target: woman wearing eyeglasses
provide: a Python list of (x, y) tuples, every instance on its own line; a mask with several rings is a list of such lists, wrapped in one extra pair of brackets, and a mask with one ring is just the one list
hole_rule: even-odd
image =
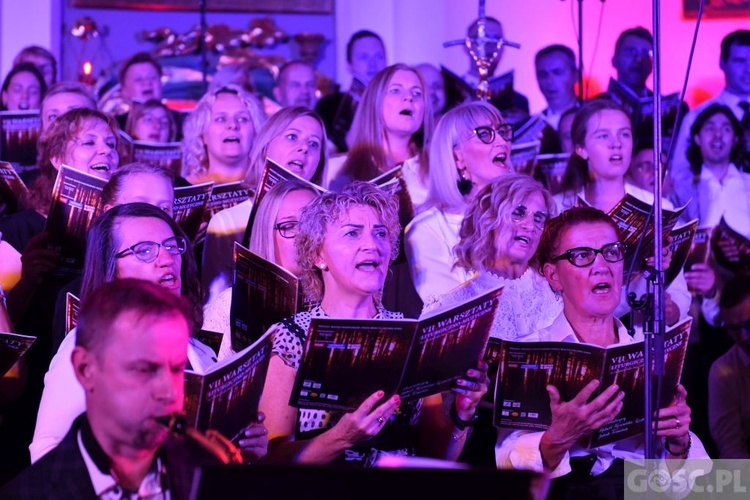
[(491, 289), (505, 286), (491, 330), (492, 337), (508, 340), (537, 340), (534, 336), (539, 329), (550, 324), (562, 309), (559, 299), (553, 294), (544, 278), (534, 266), (537, 247), (547, 221), (554, 215), (556, 208), (551, 194), (537, 181), (525, 174), (509, 173), (479, 190), (468, 208), (459, 231), (460, 240), (455, 247), (456, 265), (470, 276), (469, 280), (443, 295), (435, 296), (425, 307), (425, 312), (467, 300)]
[[(536, 340), (536, 330), (549, 325), (562, 309), (562, 305), (534, 264), (536, 250), (545, 225), (556, 209), (552, 196), (539, 182), (524, 174), (508, 173), (492, 182), (477, 192), (468, 208), (459, 231), (460, 239), (455, 247), (456, 267), (471, 277), (467, 281), (444, 294), (435, 296), (425, 304), (423, 313), (468, 300), (489, 290), (505, 286), (489, 333), (494, 338), (523, 341)], [(497, 437), (497, 430), (492, 424), (492, 408), (481, 408), (476, 428), (468, 441), (462, 460), (475, 465), (490, 466), (494, 463), (493, 447)]]
[(513, 131), (495, 107), (483, 102), (472, 102), (459, 105), (446, 113), (439, 122), (430, 145), (431, 171), (429, 182), (428, 208), (414, 218), (405, 229), (405, 250), (415, 288), (423, 301), (427, 302), (431, 296), (443, 294), (468, 279), (471, 275), (463, 268), (454, 266), (455, 258), (452, 248), (459, 242), (459, 229), (468, 205), (477, 193), (491, 181), (512, 171), (510, 163), (510, 153)]
[[(267, 157), (299, 177), (318, 185), (322, 185), (327, 165), (326, 137), (324, 124), (318, 114), (300, 105), (281, 109), (269, 118), (258, 132), (250, 156), (250, 165), (244, 183), (252, 189), (257, 188)], [(235, 242), (243, 242), (252, 205), (252, 199), (216, 213), (209, 222), (202, 258), (202, 280), (204, 287), (210, 290), (212, 297), (231, 285), (233, 247)]]
[(274, 344), (260, 406), (266, 414), (270, 441), (269, 458), (276, 461), (313, 465), (338, 465), (371, 466), (381, 457), (426, 456), (454, 461), (461, 452), (468, 434), (467, 428), (487, 387), (486, 365), (480, 362), (457, 381), (452, 391), (402, 403), (398, 395), (387, 395), (381, 390), (373, 393), (353, 412), (346, 413), (289, 406), (290, 396), (308, 338), (312, 318), (321, 317), (356, 319), (399, 319), (402, 314), (386, 310), (380, 300), (386, 276), (397, 251), (399, 234), (398, 205), (396, 198), (367, 182), (356, 181), (337, 192), (327, 192), (317, 197), (302, 210), (296, 242), (302, 284), (306, 298), (313, 305), (310, 310), (299, 313), (272, 326)]
[[(563, 310), (551, 324), (538, 332), (539, 340), (592, 344), (603, 347), (636, 341), (614, 314), (621, 295), (625, 246), (619, 242), (617, 227), (607, 214), (592, 207), (574, 207), (548, 222), (542, 235), (538, 251), (539, 265), (551, 288), (562, 298)], [(594, 449), (585, 449), (579, 444), (581, 439), (615, 418), (622, 408), (623, 392), (615, 385), (605, 388), (599, 396), (589, 399), (599, 385), (593, 380), (570, 401), (562, 401), (556, 387), (548, 386), (552, 419), (550, 427), (544, 432), (517, 431), (506, 433), (496, 450), (497, 466), (504, 469), (530, 469), (549, 472), (553, 478), (564, 477), (553, 481), (550, 498), (617, 498), (622, 496), (624, 476), (622, 460), (628, 458), (643, 458), (643, 437), (631, 438)], [(709, 458), (698, 438), (690, 432), (690, 409), (686, 402), (686, 390), (680, 385), (663, 390), (674, 390), (672, 404), (659, 410), (659, 417), (655, 423), (663, 457), (668, 459)], [(672, 470), (682, 466), (682, 460), (676, 460), (667, 466)]]
[[(606, 99), (595, 99), (582, 105), (576, 113), (571, 132), (574, 149), (569, 161), (563, 182), (563, 191), (555, 196), (560, 212), (576, 206), (581, 202), (606, 212), (610, 212), (627, 193), (651, 205), (654, 201), (653, 193), (627, 182), (626, 177), (631, 161), (633, 146), (633, 134), (631, 120), (619, 104)], [(687, 316), (692, 301), (682, 271), (676, 278), (667, 289), (665, 305), (665, 320), (669, 326)], [(646, 282), (642, 276), (634, 276), (629, 288), (640, 297), (646, 292)], [(627, 298), (624, 294), (616, 311), (618, 317), (629, 312)], [(665, 210), (674, 210), (673, 203), (663, 198), (662, 205)], [(669, 254), (665, 251), (665, 270), (668, 265)], [(647, 264), (653, 265), (653, 258), (649, 258)]]
[[(80, 300), (95, 291), (101, 284), (120, 278), (137, 278), (147, 280), (164, 287), (173, 293), (187, 297), (193, 306), (194, 315), (191, 328), (194, 333), (198, 332), (202, 323), (202, 311), (203, 297), (191, 244), (174, 220), (162, 209), (146, 203), (129, 203), (113, 207), (94, 222), (89, 232)], [(47, 372), (33, 441), (30, 447), (32, 461), (36, 461), (59, 442), (67, 432), (74, 419), (85, 410), (85, 396), (74, 375), (70, 359), (75, 343), (75, 329), (65, 337)], [(215, 354), (211, 349), (195, 339), (190, 339), (187, 358), (193, 370), (204, 369), (216, 361)], [(255, 448), (259, 443), (254, 441), (243, 448)], [(258, 436), (265, 439), (261, 424)]]
[[(268, 191), (259, 204), (249, 241), (248, 249), (263, 258), (286, 269), (299, 277), (300, 272), (295, 245), (295, 238), (298, 232), (299, 217), (301, 210), (317, 196), (317, 192), (299, 180), (294, 179), (281, 181)], [(221, 359), (232, 354), (230, 313), (231, 308), (232, 286), (220, 293), (205, 306), (203, 330), (222, 333), (223, 336), (218, 358)]]

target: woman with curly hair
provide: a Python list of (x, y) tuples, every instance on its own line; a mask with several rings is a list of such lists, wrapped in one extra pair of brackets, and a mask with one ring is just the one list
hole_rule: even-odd
[(186, 118), (183, 124), (183, 170), (182, 175), (189, 183), (196, 184), (211, 181), (218, 183), (225, 183), (243, 180), (250, 165), (250, 153), (255, 137), (265, 119), (261, 106), (257, 99), (239, 86), (229, 84), (206, 94), (199, 100), (194, 109)]
[[(386, 397), (382, 390), (374, 392), (352, 413), (295, 408), (288, 404), (312, 317), (325, 317), (360, 319), (385, 319), (402, 317), (383, 308), (380, 299), (386, 275), (398, 249), (399, 228), (397, 202), (393, 196), (366, 182), (355, 181), (338, 192), (327, 192), (317, 197), (302, 210), (296, 244), (301, 279), (306, 298), (315, 304), (312, 309), (289, 318), (273, 326), (274, 344), (261, 403), (269, 433), (269, 459), (287, 462), (322, 465), (336, 462), (362, 466), (371, 465), (380, 454), (419, 455), (456, 460), (467, 437), (466, 429), (459, 428), (448, 417), (441, 394), (402, 404), (398, 395)], [(482, 396), (487, 390), (486, 364), (469, 370), (452, 391), (455, 419), (471, 420)]]

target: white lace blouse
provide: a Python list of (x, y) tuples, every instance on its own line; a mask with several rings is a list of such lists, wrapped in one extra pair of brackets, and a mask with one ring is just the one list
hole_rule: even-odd
[(498, 309), (491, 330), (491, 337), (515, 341), (536, 341), (536, 331), (550, 325), (563, 309), (562, 301), (552, 291), (546, 279), (530, 266), (518, 279), (507, 279), (487, 271), (476, 272), (471, 279), (447, 293), (434, 296), (425, 303), (422, 315), (433, 310), (468, 300), (485, 292), (503, 285), (504, 289), (498, 305)]

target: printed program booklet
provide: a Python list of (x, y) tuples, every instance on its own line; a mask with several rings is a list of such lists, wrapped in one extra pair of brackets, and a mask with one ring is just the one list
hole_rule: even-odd
[(45, 227), (48, 234), (48, 247), (60, 251), (54, 274), (60, 276), (74, 277), (80, 275), (83, 268), (87, 234), (92, 222), (102, 211), (101, 192), (107, 180), (80, 171), (63, 164), (59, 169), (53, 191), (51, 205)]
[(80, 308), (80, 299), (72, 293), (68, 292), (66, 293), (65, 314), (65, 331), (66, 335), (76, 326), (78, 315)]
[(299, 279), (289, 271), (261, 257), (235, 242), (233, 255), (234, 263), (232, 302), (230, 313), (230, 321), (232, 348), (236, 353), (257, 340), (274, 324), (297, 313), (302, 302), (299, 297)]
[(200, 184), (174, 188), (175, 197), (173, 208), (173, 218), (191, 241), (195, 241), (198, 234), (204, 221), (205, 214), (214, 184), (212, 181)]
[[(545, 386), (552, 385), (557, 388), (563, 401), (570, 401), (593, 379), (599, 380), (600, 384), (591, 399), (615, 383), (625, 394), (623, 408), (614, 420), (590, 435), (587, 447), (592, 448), (637, 435), (643, 431), (644, 411), (644, 341), (615, 345), (605, 348), (589, 344), (566, 342), (519, 342), (503, 341), (499, 355), (495, 400), (494, 424), (498, 427), (540, 431), (547, 429), (551, 422), (550, 398)], [(669, 405), (681, 376), (692, 319), (688, 317), (664, 332), (665, 375), (662, 380), (658, 409)]]
[(37, 144), (41, 129), (41, 118), (39, 110), (32, 110), (24, 111), (19, 110), (15, 111), (0, 111), (0, 160), (10, 163), (19, 173), (30, 167), (35, 168), (37, 164)]
[(243, 350), (216, 363), (202, 373), (192, 370), (185, 370), (185, 410), (188, 423), (202, 431), (213, 429), (235, 442), (243, 428), (256, 419), (261, 394), (264, 386), (273, 340), (271, 335), (265, 335)]
[[(627, 245), (624, 267), (626, 273), (630, 271), (632, 263), (634, 273), (643, 271), (646, 267), (645, 258), (653, 256), (654, 240), (654, 229), (652, 205), (628, 193), (608, 212), (618, 227), (620, 241)], [(671, 210), (662, 209), (662, 236), (665, 246), (667, 246), (667, 239), (687, 205)], [(589, 205), (579, 197), (579, 205), (584, 206)]]
[(519, 173), (524, 173), (529, 175), (533, 175), (537, 157), (540, 151), (541, 143), (539, 140), (523, 143), (514, 143), (511, 148), (510, 157), (510, 163), (513, 167), (513, 170)]
[(318, 409), (352, 411), (377, 390), (384, 390), (386, 398), (398, 393), (404, 402), (436, 394), (454, 387), (455, 381), (483, 359), (496, 309), (503, 289), (497, 288), (464, 302), (433, 312), (420, 320), (408, 319), (391, 320), (383, 319), (358, 320), (354, 319), (313, 318), (290, 400), (290, 406)]
[(246, 233), (243, 241), (249, 241), (249, 233), (253, 226), (259, 204), (271, 188), (281, 181), (295, 179), (301, 182), (320, 193), (325, 192), (326, 189), (311, 182), (306, 180), (283, 167), (269, 158), (266, 158), (266, 162), (257, 188), (254, 195), (251, 210), (246, 228)]
[(213, 215), (220, 211), (232, 207), (251, 198), (252, 192), (242, 181), (230, 182), (232, 183), (215, 184), (212, 189), (204, 217), (204, 221), (209, 221)]
[(698, 233), (698, 219), (694, 219), (686, 223), (674, 227), (670, 234), (671, 238), (671, 242), (667, 245), (671, 253), (671, 259), (668, 267), (664, 268), (665, 274), (664, 283), (667, 288), (683, 269), (689, 270), (688, 259), (692, 254), (695, 259), (696, 244), (694, 243), (696, 238), (700, 239), (705, 236), (706, 232)]
[(0, 377), (3, 377), (23, 355), (34, 342), (37, 337), (16, 334), (12, 333), (0, 332)]
[(18, 205), (20, 198), (29, 191), (26, 186), (12, 165), (8, 162), (0, 161), (0, 213), (12, 214), (18, 211)]
[[(612, 99), (621, 105), (633, 118), (634, 128), (638, 128), (644, 126), (652, 125), (654, 109), (654, 97), (650, 96), (640, 97), (629, 88), (613, 78), (609, 79), (608, 92)], [(678, 92), (661, 96), (662, 119), (663, 127), (667, 130), (671, 130), (674, 126), (681, 103)]]
[(399, 221), (402, 227), (406, 227), (415, 215), (415, 210), (409, 193), (407, 184), (403, 177), (403, 164), (398, 164), (393, 168), (377, 176), (369, 181), (371, 183), (390, 194), (398, 197), (399, 209)]
[(536, 163), (534, 171), (534, 178), (540, 180), (547, 189), (554, 195), (563, 191), (562, 184), (567, 166), (570, 157), (570, 153), (557, 153), (553, 154), (539, 154), (536, 158)]
[(126, 158), (121, 161), (121, 164), (136, 162), (152, 164), (160, 167), (167, 171), (175, 178), (182, 175), (182, 161), (183, 151), (181, 142), (169, 142), (163, 143), (148, 141), (143, 141), (134, 139), (123, 131), (119, 131), (124, 145)]
[[(711, 249), (716, 260), (721, 266), (737, 274), (750, 274), (750, 240), (727, 224), (723, 216), (718, 225), (714, 228), (711, 236), (710, 245)], [(720, 243), (722, 240), (736, 249), (737, 255), (733, 256), (728, 255), (722, 247)]]

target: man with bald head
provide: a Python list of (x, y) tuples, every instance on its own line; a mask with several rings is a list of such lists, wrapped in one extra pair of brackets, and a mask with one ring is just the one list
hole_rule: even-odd
[(276, 100), (282, 107), (297, 106), (301, 106), (314, 110), (318, 100), (315, 72), (312, 66), (305, 62), (297, 60), (293, 60), (283, 65), (276, 80), (276, 85), (273, 89), (273, 94)]

